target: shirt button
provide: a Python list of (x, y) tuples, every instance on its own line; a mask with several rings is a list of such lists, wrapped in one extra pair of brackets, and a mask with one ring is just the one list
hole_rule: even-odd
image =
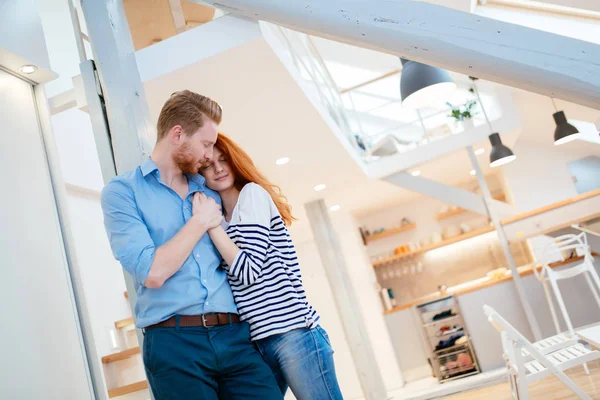
[(198, 258), (201, 256), (198, 254), (194, 255)]
[(209, 305), (209, 302), (208, 301), (204, 304)]
[(207, 283), (207, 280), (205, 279), (203, 279), (203, 283)]

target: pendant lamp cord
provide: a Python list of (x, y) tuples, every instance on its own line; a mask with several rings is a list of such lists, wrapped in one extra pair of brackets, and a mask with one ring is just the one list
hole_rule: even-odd
[(479, 91), (475, 82), (475, 80), (473, 80), (473, 84), (474, 90), (481, 108), (487, 123), (490, 129), (490, 133), (493, 133), (494, 131), (483, 104), (480, 97)]
[(552, 96), (551, 98), (552, 102), (554, 106), (555, 111), (558, 112), (558, 109), (554, 98)]

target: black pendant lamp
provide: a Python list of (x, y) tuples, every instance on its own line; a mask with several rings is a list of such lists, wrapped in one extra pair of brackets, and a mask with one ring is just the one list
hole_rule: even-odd
[(491, 144), (490, 159), (490, 166), (492, 168), (504, 165), (516, 160), (516, 156), (511, 149), (503, 144), (499, 133), (493, 131), (493, 128), (484, 107), (480, 97), (476, 83), (477, 77), (469, 77), (473, 82), (474, 90), (487, 123), (490, 129), (491, 135), (488, 136)]
[(421, 63), (399, 57), (402, 64), (402, 69), (400, 85), (400, 91), (403, 107), (414, 109), (422, 108), (428, 106), (434, 102), (440, 100), (444, 100), (457, 88), (448, 71)]
[(490, 154), (490, 167), (496, 167), (504, 165), (509, 163), (515, 160), (516, 156), (511, 149), (504, 145), (501, 140), (499, 133), (492, 133), (489, 137), (490, 142), (492, 146)]
[(554, 135), (554, 144), (559, 145), (567, 143), (577, 139), (581, 137), (581, 133), (577, 129), (576, 127), (568, 123), (565, 113), (562, 111), (558, 111), (554, 98), (551, 98), (556, 112), (553, 115), (553, 117), (557, 126), (556, 127)]

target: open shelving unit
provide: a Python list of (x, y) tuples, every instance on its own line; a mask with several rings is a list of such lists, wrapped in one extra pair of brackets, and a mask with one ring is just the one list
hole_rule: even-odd
[(411, 223), (400, 227), (387, 230), (385, 230), (382, 232), (368, 236), (365, 238), (365, 242), (368, 243), (373, 241), (379, 239), (393, 235), (399, 233), (415, 229), (416, 228), (416, 224), (415, 223)]
[[(417, 304), (415, 310), (422, 325), (423, 338), (427, 348), (432, 367), (437, 378), (441, 383), (481, 373), (477, 358), (469, 337), (469, 333), (461, 313), (455, 296), (447, 296), (437, 299)], [(461, 333), (464, 342), (456, 343), (439, 349), (437, 348), (443, 341)], [(447, 313), (447, 317), (436, 318)]]
[(443, 247), (452, 244), (468, 239), (488, 233), (493, 231), (494, 227), (490, 225), (490, 226), (474, 230), (430, 245), (424, 246), (418, 249), (389, 257), (383, 259), (372, 263), (373, 267), (376, 268), (384, 265), (393, 262), (422, 253)]

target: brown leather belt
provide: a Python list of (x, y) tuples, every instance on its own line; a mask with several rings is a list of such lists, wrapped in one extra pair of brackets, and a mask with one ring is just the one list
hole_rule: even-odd
[[(162, 322), (147, 327), (144, 329), (149, 329), (161, 327), (205, 327), (205, 328), (234, 323), (239, 323), (240, 319), (237, 314), (227, 313), (210, 313), (212, 314), (194, 315), (189, 316), (187, 315), (174, 316)], [(177, 320), (179, 320), (179, 325), (177, 324)]]

